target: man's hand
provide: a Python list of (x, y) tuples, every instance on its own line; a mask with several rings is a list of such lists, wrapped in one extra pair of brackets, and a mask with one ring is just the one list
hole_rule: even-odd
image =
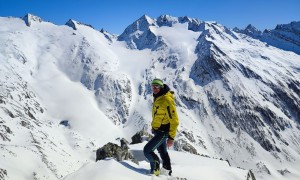
[(172, 146), (174, 142), (174, 140), (170, 139), (168, 139), (167, 142), (167, 146), (168, 148)]

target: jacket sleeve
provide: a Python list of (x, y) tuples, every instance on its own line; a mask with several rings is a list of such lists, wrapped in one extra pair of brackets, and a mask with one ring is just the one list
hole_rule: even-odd
[(178, 114), (177, 113), (175, 104), (174, 99), (170, 98), (168, 98), (167, 101), (168, 105), (167, 106), (167, 113), (169, 117), (170, 122), (169, 139), (173, 139), (173, 141), (176, 135), (177, 128), (179, 124)]

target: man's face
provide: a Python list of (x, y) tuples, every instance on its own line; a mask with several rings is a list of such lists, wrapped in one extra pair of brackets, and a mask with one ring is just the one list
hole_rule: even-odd
[(159, 92), (161, 88), (159, 85), (152, 85), (151, 88), (152, 88), (152, 92), (155, 94), (159, 93)]

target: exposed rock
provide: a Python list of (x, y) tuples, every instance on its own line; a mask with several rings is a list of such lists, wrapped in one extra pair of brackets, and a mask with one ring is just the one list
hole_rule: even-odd
[[(96, 78), (93, 85), (94, 87), (96, 97), (99, 104), (107, 104), (102, 107), (108, 117), (116, 124), (124, 123), (127, 122), (127, 118), (129, 114), (129, 109), (132, 98), (132, 93), (133, 93), (131, 85), (132, 84), (129, 78), (126, 74), (118, 74), (100, 73)], [(88, 82), (82, 80), (82, 83), (89, 87)], [(107, 96), (108, 93), (111, 96)]]
[(182, 134), (190, 141), (194, 143), (195, 143), (195, 140), (192, 132), (182, 131)]
[(28, 15), (25, 15), (22, 19), (25, 21), (26, 25), (30, 27), (31, 26), (33, 22), (42, 22), (43, 20), (39, 17), (35, 16), (31, 14), (26, 14)]
[(160, 26), (167, 26), (171, 27), (175, 24), (179, 22), (177, 17), (173, 17), (169, 15), (162, 15), (158, 17), (156, 22), (158, 22), (156, 23)]
[(2, 98), (1, 96), (0, 98), (0, 104), (5, 104), (5, 102)]
[(199, 154), (195, 148), (185, 140), (183, 139), (178, 139), (180, 140), (175, 140), (174, 143), (174, 149), (178, 151), (184, 151), (188, 152), (192, 154), (199, 155)]
[(36, 120), (36, 119), (32, 113), (28, 110), (27, 113), (30, 118)]
[(243, 30), (236, 28), (234, 28), (233, 31), (245, 34), (252, 37), (259, 38), (262, 34), (263, 33), (252, 25), (250, 24)]
[(4, 107), (2, 107), (3, 109), (11, 118), (15, 118), (16, 117), (11, 111)]
[(0, 167), (0, 180), (5, 180), (7, 176), (7, 171), (5, 169), (1, 169)]
[(196, 32), (203, 31), (205, 30), (205, 22), (202, 21), (194, 18), (190, 18), (186, 16), (182, 17), (179, 17), (178, 19), (180, 23), (188, 23), (188, 29)]
[(102, 28), (100, 31), (104, 36), (105, 38), (111, 42), (114, 41), (112, 40), (117, 38), (116, 35), (112, 35), (106, 31)]
[(247, 175), (247, 179), (245, 180), (256, 180), (256, 179), (253, 172), (250, 170), (249, 171)]
[(11, 141), (7, 134), (8, 133), (6, 133), (2, 131), (4, 130), (0, 129), (0, 136), (3, 141)]
[(256, 164), (257, 170), (259, 173), (266, 173), (270, 175), (271, 175), (271, 173), (269, 169), (267, 167), (263, 162), (260, 162)]
[(124, 149), (129, 149), (128, 145), (129, 143), (126, 139), (122, 138), (120, 141), (121, 145), (121, 148)]
[(132, 141), (131, 144), (134, 144), (141, 143), (146, 140), (147, 141), (149, 141), (153, 136), (147, 132), (143, 130), (142, 130), (138, 132), (133, 136), (132, 135), (132, 139), (131, 137)]
[(74, 30), (77, 30), (76, 23), (74, 20), (70, 19), (66, 22), (65, 26), (66, 25), (70, 27)]
[(127, 39), (128, 37), (132, 37), (136, 31), (141, 31), (143, 32), (148, 30), (149, 28), (149, 26), (151, 26), (155, 25), (154, 22), (155, 21), (146, 15), (144, 15), (141, 17), (133, 23), (127, 27), (124, 31), (118, 38), (118, 40), (122, 41)]
[(281, 175), (285, 175), (291, 173), (288, 169), (283, 169), (285, 170), (277, 170)]
[(152, 19), (145, 15), (144, 15), (132, 24), (125, 29), (125, 30), (118, 38), (119, 41), (125, 41), (130, 49), (138, 49), (140, 50), (148, 48), (154, 50), (165, 45), (164, 41), (162, 37), (158, 36), (151, 30), (150, 26), (156, 26), (156, 22)]
[(123, 148), (119, 146), (116, 144), (109, 142), (101, 148), (99, 148), (96, 152), (96, 161), (105, 159), (111, 157), (111, 158), (115, 158), (117, 161), (130, 160), (131, 160), (136, 163), (137, 162), (134, 158), (132, 154), (132, 153), (129, 152), (127, 148)]
[(68, 120), (63, 120), (58, 124), (65, 126), (65, 127), (69, 127), (70, 129), (70, 125)]
[(74, 30), (77, 30), (78, 29), (78, 25), (83, 25), (94, 29), (93, 26), (92, 26), (88, 24), (78, 22), (71, 19), (70, 19), (66, 22), (65, 26), (66, 25), (70, 27)]

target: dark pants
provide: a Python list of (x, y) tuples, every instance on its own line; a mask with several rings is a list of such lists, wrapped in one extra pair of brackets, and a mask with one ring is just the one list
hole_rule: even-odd
[(166, 141), (168, 137), (168, 133), (160, 131), (156, 131), (154, 134), (154, 136), (145, 146), (143, 151), (145, 156), (149, 161), (150, 162), (151, 170), (152, 171), (158, 168), (156, 163), (154, 162), (160, 162), (158, 157), (154, 152), (155, 149), (157, 149), (163, 162), (163, 167), (168, 170), (171, 170), (171, 166), (169, 154), (168, 155)]

